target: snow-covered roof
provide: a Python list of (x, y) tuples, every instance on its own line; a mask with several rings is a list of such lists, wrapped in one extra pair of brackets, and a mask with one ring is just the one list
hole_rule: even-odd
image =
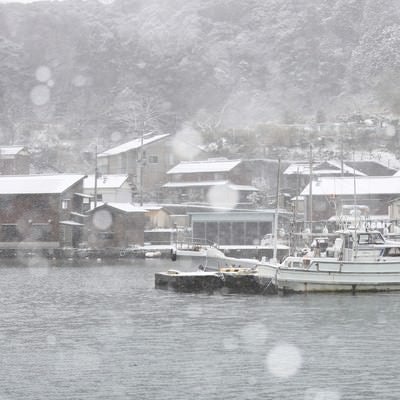
[(142, 206), (147, 210), (145, 211), (158, 211), (163, 209), (163, 207), (162, 205), (146, 203)]
[(365, 220), (369, 222), (376, 221), (388, 222), (390, 220), (389, 216), (385, 214), (386, 215), (368, 215), (368, 217), (361, 217), (359, 216), (355, 217), (354, 215), (338, 216), (332, 216), (327, 220), (330, 222), (342, 221), (345, 222), (357, 221), (359, 222)]
[(169, 182), (163, 185), (163, 187), (168, 188), (177, 188), (194, 187), (215, 186), (219, 186), (226, 185), (230, 182), (228, 180), (225, 180), (221, 181), (206, 181), (186, 182)]
[[(325, 162), (313, 163), (312, 167), (314, 175), (341, 175), (342, 171), (341, 162), (339, 161), (327, 161)], [(283, 173), (285, 175), (290, 175), (294, 174), (303, 175), (310, 175), (310, 164), (305, 162), (303, 163), (296, 163), (289, 165)], [(349, 166), (344, 163), (343, 166), (343, 173), (348, 174), (360, 176), (366, 176), (363, 172), (356, 170)]]
[(76, 221), (67, 220), (65, 221), (60, 221), (59, 224), (71, 226), (82, 227), (84, 226), (84, 224), (76, 222)]
[(19, 153), (26, 149), (25, 148), (24, 146), (19, 146), (16, 145), (12, 146), (0, 146), (0, 158), (11, 158), (15, 156)]
[(0, 176), (0, 194), (57, 194), (62, 193), (75, 184), (84, 179), (85, 175), (71, 174), (59, 174), (55, 175), (26, 175)]
[(133, 204), (129, 203), (128, 203), (106, 202), (108, 203), (98, 203), (97, 207), (96, 208), (91, 210), (92, 211), (104, 206), (106, 206), (122, 211), (126, 213), (143, 213), (147, 211), (145, 208), (141, 207), (134, 206)]
[(142, 138), (140, 137), (110, 149), (99, 154), (98, 157), (106, 157), (119, 154), (124, 153), (128, 151), (141, 148), (141, 147), (160, 140), (170, 136), (170, 134), (162, 134), (158, 135), (153, 135), (155, 136), (146, 135)]
[[(375, 177), (363, 176), (361, 177), (322, 177), (312, 182), (312, 195), (319, 195), (329, 196), (333, 195), (355, 195), (384, 194), (400, 194), (400, 176), (383, 176)], [(309, 196), (309, 185), (307, 185), (300, 195)]]
[(222, 186), (226, 185), (228, 187), (234, 190), (241, 191), (258, 191), (258, 189), (253, 186), (249, 185), (238, 185), (231, 183), (227, 179), (222, 181), (199, 181), (193, 182), (169, 182), (163, 185), (164, 188), (176, 188), (199, 187), (203, 187)]
[(229, 187), (234, 190), (241, 191), (251, 191), (253, 192), (258, 191), (260, 190), (251, 185), (245, 185), (229, 184)]
[(230, 171), (234, 168), (241, 163), (241, 160), (229, 160), (225, 158), (217, 158), (215, 159), (211, 159), (199, 161), (184, 161), (174, 167), (167, 172), (167, 174), (177, 174), (194, 173), (217, 172), (225, 172)]
[[(111, 174), (109, 175), (104, 175), (98, 176), (97, 181), (97, 188), (102, 189), (110, 189), (119, 188), (126, 182), (128, 178), (128, 174)], [(84, 189), (94, 189), (95, 184), (94, 177), (94, 173), (93, 175), (89, 175), (85, 178), (83, 183), (84, 185)]]

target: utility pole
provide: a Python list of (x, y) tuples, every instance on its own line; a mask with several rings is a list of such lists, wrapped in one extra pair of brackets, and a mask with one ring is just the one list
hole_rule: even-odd
[(141, 133), (140, 157), (139, 164), (139, 196), (140, 206), (143, 206), (143, 178), (144, 158), (144, 153), (143, 149), (144, 143), (144, 134), (145, 122), (143, 119), (143, 123)]

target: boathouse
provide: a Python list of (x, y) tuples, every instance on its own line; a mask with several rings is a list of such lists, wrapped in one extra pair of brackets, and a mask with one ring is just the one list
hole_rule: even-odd
[[(260, 245), (263, 238), (273, 232), (273, 226), (275, 215), (275, 210), (228, 210), (224, 211), (205, 212), (198, 212), (190, 213), (193, 240), (197, 239), (211, 243), (216, 243), (220, 245)], [(278, 217), (278, 226), (281, 232), (289, 232), (289, 226), (291, 217), (291, 213), (284, 210), (279, 210)]]
[(135, 206), (130, 203), (112, 203), (101, 204), (88, 212), (89, 217), (85, 229), (85, 238), (90, 248), (101, 249), (112, 248), (116, 249), (125, 248), (131, 245), (144, 245), (145, 215), (145, 208)]
[(52, 250), (67, 247), (76, 247), (80, 243), (83, 224), (77, 220), (82, 215), (83, 183), (84, 175), (68, 174), (59, 174), (57, 175), (30, 175), (0, 176), (0, 222), (1, 226), (0, 237), (0, 250), (13, 250), (19, 249), (24, 250), (33, 249)]
[(29, 153), (25, 147), (16, 145), (11, 145), (9, 146), (0, 146), (0, 174), (5, 175), (12, 175), (29, 174), (30, 170), (30, 158)]

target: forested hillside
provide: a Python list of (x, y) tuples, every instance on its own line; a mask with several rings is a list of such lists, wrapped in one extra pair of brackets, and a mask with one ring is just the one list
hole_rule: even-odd
[(183, 124), (190, 124), (207, 136), (229, 129), (254, 129), (261, 124), (272, 122), (288, 123), (321, 120), (335, 121), (337, 116), (357, 112), (397, 115), (400, 111), (400, 8), (397, 0), (117, 0), (66, 0), (62, 2), (40, 2), (27, 5), (15, 4), (0, 5), (0, 125), (3, 143), (26, 143), (39, 153), (43, 163), (55, 165), (62, 170), (74, 169), (82, 151), (91, 149), (96, 140), (100, 146), (107, 147), (135, 137), (140, 132), (158, 131), (171, 132), (180, 129)]

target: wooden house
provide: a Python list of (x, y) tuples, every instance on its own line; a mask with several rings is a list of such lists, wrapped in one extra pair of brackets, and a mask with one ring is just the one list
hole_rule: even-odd
[(12, 175), (29, 174), (30, 170), (30, 157), (28, 152), (24, 146), (0, 146), (0, 175)]
[(169, 200), (176, 203), (184, 202), (209, 204), (212, 200), (212, 194), (220, 192), (223, 198), (218, 202), (218, 206), (224, 206), (224, 201), (229, 201), (228, 197), (235, 197), (235, 206), (250, 204), (250, 201), (246, 198), (250, 194), (258, 191), (258, 189), (251, 185), (251, 177), (247, 174), (243, 172), (242, 160), (231, 160), (224, 158), (216, 158), (212, 159), (195, 161), (184, 161), (167, 171), (169, 182), (163, 185), (165, 191)]
[(141, 197), (146, 194), (157, 191), (166, 180), (165, 172), (175, 164), (174, 154), (172, 147), (171, 134), (161, 134), (159, 135), (145, 135), (110, 149), (98, 155), (98, 169), (101, 174), (129, 174), (132, 178), (132, 182), (136, 188), (136, 193)]
[(77, 247), (80, 243), (83, 224), (77, 219), (82, 215), (83, 183), (84, 175), (68, 174), (60, 174), (56, 175), (38, 175), (0, 176), (0, 249), (56, 249), (66, 247)]
[(145, 209), (141, 207), (137, 207), (129, 203), (104, 203), (89, 211), (89, 216), (85, 230), (86, 241), (91, 248), (101, 249), (110, 248), (125, 248), (131, 245), (143, 245), (144, 241), (145, 215)]

